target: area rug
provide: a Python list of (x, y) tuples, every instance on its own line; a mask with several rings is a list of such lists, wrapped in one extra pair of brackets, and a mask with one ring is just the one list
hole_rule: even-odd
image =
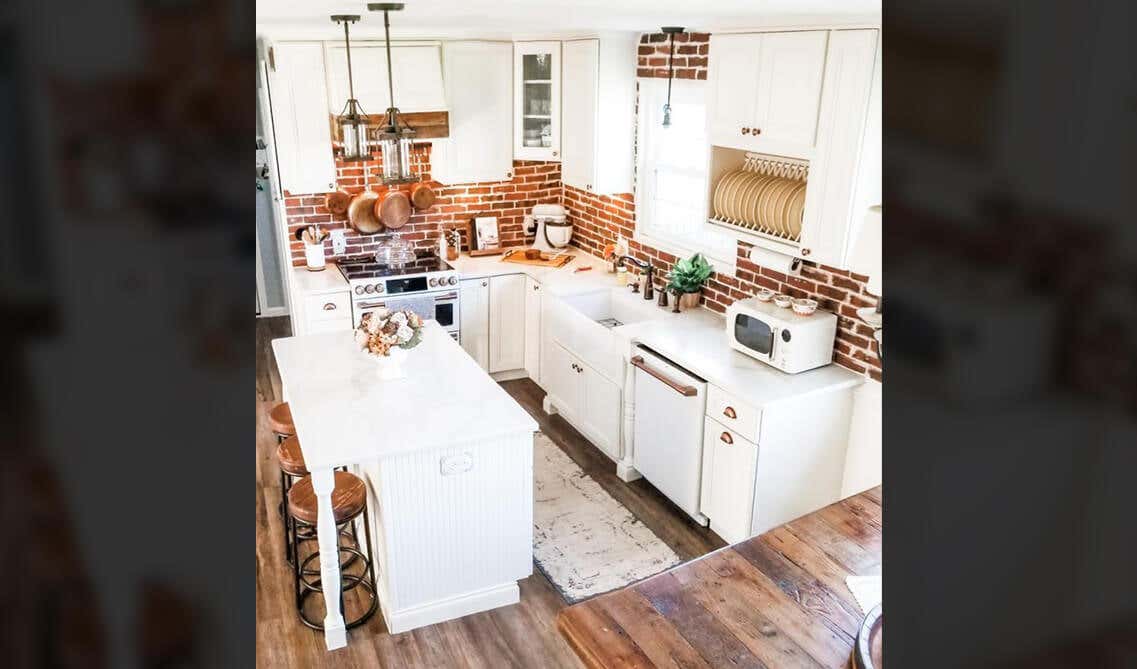
[(569, 604), (622, 587), (675, 566), (680, 562), (679, 556), (590, 477), (544, 434), (538, 432), (534, 439), (534, 556), (537, 566)]

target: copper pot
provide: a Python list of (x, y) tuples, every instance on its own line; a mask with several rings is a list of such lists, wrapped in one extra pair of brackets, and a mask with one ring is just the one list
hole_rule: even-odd
[(342, 189), (339, 189), (327, 195), (325, 199), (325, 205), (328, 210), (336, 215), (344, 215), (347, 211), (353, 198), (349, 193)]
[(375, 216), (388, 229), (399, 229), (408, 222), (412, 212), (412, 205), (410, 199), (405, 192), (393, 188), (376, 201), (373, 206)]
[(425, 183), (418, 183), (411, 188), (410, 199), (413, 205), (416, 210), (424, 210), (430, 208), (436, 202), (436, 194), (431, 186)]
[(372, 191), (366, 191), (355, 196), (352, 200), (347, 211), (349, 220), (353, 228), (362, 234), (373, 234), (382, 230), (383, 224), (375, 212), (375, 205), (379, 198), (378, 194)]

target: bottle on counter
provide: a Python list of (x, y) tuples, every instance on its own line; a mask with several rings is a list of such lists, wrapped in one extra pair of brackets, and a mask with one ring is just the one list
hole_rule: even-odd
[(621, 265), (617, 267), (616, 271), (618, 284), (622, 286), (626, 286), (628, 282), (628, 271), (626, 267)]

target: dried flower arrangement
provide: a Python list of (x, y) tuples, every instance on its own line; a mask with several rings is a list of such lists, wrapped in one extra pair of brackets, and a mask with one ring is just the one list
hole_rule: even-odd
[(380, 309), (364, 314), (358, 327), (355, 332), (355, 340), (362, 350), (376, 356), (390, 356), (392, 348), (410, 349), (418, 345), (422, 339), (423, 318), (410, 310), (391, 311), (387, 309)]

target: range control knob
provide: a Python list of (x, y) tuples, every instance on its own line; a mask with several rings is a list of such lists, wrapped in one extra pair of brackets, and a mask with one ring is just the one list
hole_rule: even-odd
[(374, 288), (376, 293), (381, 293), (385, 292), (385, 285), (382, 283), (378, 283), (374, 285)]
[[(373, 292), (374, 292), (374, 288), (372, 285), (368, 285), (363, 287), (363, 291), (364, 291), (369, 294)], [(357, 288), (357, 292), (361, 289)]]
[(456, 276), (450, 276), (448, 280), (449, 285), (455, 285), (459, 282)]
[(356, 286), (354, 290), (355, 294), (358, 295), (362, 295), (365, 289), (361, 286)]
[[(429, 279), (429, 285), (432, 287), (436, 287), (439, 283), (439, 279), (434, 277), (433, 277)], [(445, 282), (445, 278), (443, 278), (442, 281)]]

